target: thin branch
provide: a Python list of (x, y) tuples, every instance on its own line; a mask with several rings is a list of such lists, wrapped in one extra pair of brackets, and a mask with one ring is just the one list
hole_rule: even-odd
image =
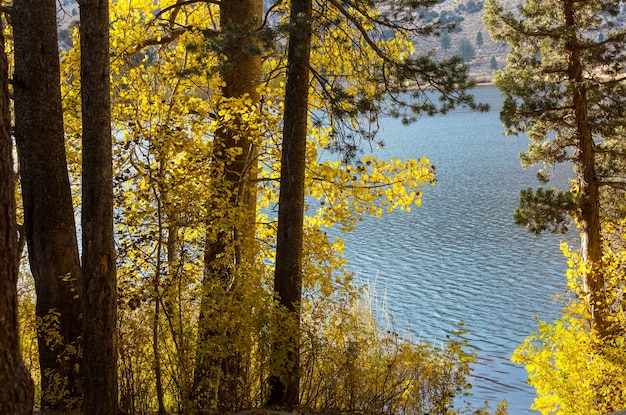
[(169, 36), (161, 36), (163, 37), (145, 39), (137, 45), (135, 49), (132, 53), (136, 53), (142, 49), (149, 46), (162, 45), (167, 44), (173, 41), (177, 38), (184, 33), (188, 31), (188, 28), (184, 27), (175, 29), (170, 32)]
[(254, 183), (258, 183), (267, 182), (269, 183), (274, 182), (279, 183), (280, 181), (280, 177), (260, 177), (262, 178), (249, 179), (249, 182)]
[(598, 81), (597, 81), (599, 85), (610, 85), (622, 83), (625, 79), (626, 81), (626, 75), (622, 76), (621, 76), (613, 78), (603, 81), (602, 80)]
[[(195, 30), (197, 30), (190, 26), (185, 26), (187, 27), (182, 27), (171, 30), (168, 36), (164, 36), (153, 38), (146, 39), (141, 42), (132, 49), (128, 54), (133, 55), (137, 53), (146, 47), (160, 45), (165, 45), (170, 43), (177, 39), (181, 35), (186, 32)], [(219, 31), (209, 29), (203, 29), (198, 31), (207, 37), (211, 37), (219, 35)]]
[(599, 183), (600, 186), (606, 186), (622, 190), (626, 190), (626, 179), (622, 179), (624, 180), (600, 180)]
[(600, 42), (596, 42), (585, 45), (578, 45), (580, 49), (584, 49), (585, 50), (595, 48), (604, 45), (614, 43), (622, 43), (626, 37), (626, 31), (622, 31), (614, 34)]
[(337, 183), (336, 181), (330, 180), (326, 178), (320, 177), (311, 177), (311, 181), (312, 180), (320, 182), (328, 183), (342, 189), (375, 189), (387, 187), (392, 186), (396, 184), (401, 184), (402, 182), (401, 180), (395, 181), (391, 181), (384, 183), (376, 183), (360, 185), (346, 184)]
[(263, 21), (261, 25), (257, 30), (261, 30), (265, 28), (269, 20), (269, 16), (271, 12), (281, 4), (283, 3), (283, 0), (277, 0), (269, 7), (264, 16)]
[(575, 106), (571, 105), (573, 106), (560, 106), (550, 107), (532, 110), (530, 112), (535, 115), (541, 115), (554, 112), (559, 112), (563, 111), (574, 110)]
[(166, 7), (158, 12), (155, 16), (153, 20), (154, 21), (158, 19), (165, 13), (171, 10), (184, 6), (197, 3), (205, 3), (219, 5), (222, 3), (218, 0), (182, 0), (184, 1), (179, 1), (172, 5)]
[(603, 155), (608, 155), (615, 156), (623, 158), (626, 158), (626, 152), (613, 150), (604, 148), (602, 147), (595, 147), (594, 149), (596, 154)]
[(355, 27), (363, 37), (365, 41), (380, 58), (385, 62), (392, 64), (394, 63), (389, 57), (371, 38), (364, 27), (359, 23), (355, 17), (342, 7), (337, 0), (330, 0), (330, 3), (337, 8), (337, 10), (349, 20)]
[(183, 5), (181, 4), (182, 2), (181, 0), (177, 0), (176, 6), (174, 10), (170, 14), (169, 19), (169, 23), (170, 27), (173, 27), (176, 20), (176, 18), (180, 10)]

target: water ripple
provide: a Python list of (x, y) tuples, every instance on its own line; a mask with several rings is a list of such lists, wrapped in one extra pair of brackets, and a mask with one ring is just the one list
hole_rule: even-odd
[(527, 413), (535, 393), (526, 383), (525, 370), (509, 361), (512, 350), (537, 326), (533, 316), (548, 320), (557, 316), (560, 307), (551, 296), (565, 291), (564, 271), (567, 266), (558, 248), (561, 237), (552, 235), (535, 237), (514, 226), (512, 215), (520, 190), (536, 185), (534, 173), (523, 171), (516, 156), (526, 145), (525, 140), (505, 138), (497, 114), (500, 101), (496, 89), (478, 89), (478, 100), (490, 101), (494, 110), (487, 114), (460, 112), (445, 116), (445, 128), (441, 128), (443, 117), (424, 119), (408, 129), (392, 119), (383, 123), (386, 146), (380, 157), (418, 157), (425, 155), (437, 166), (438, 184), (433, 188), (424, 189), (423, 206), (410, 212), (394, 212), (379, 219), (365, 218), (353, 233), (337, 235), (346, 239), (345, 252), (350, 270), (367, 282), (376, 281), (377, 291), (386, 293), (387, 306), (399, 325), (426, 340), (445, 339), (461, 320), (470, 331), (466, 336), (478, 358), (474, 368), (474, 397), (464, 399), (478, 406), (487, 399), (493, 407), (498, 400), (508, 399), (510, 414)]

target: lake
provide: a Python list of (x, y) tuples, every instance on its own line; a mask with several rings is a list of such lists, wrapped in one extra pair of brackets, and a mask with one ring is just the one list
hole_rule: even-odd
[[(413, 337), (436, 343), (442, 341), (461, 320), (470, 332), (465, 337), (478, 356), (474, 366), (472, 397), (462, 399), (477, 407), (486, 399), (494, 409), (498, 400), (507, 399), (510, 414), (537, 413), (529, 410), (535, 391), (526, 382), (527, 374), (524, 368), (510, 362), (510, 356), (517, 345), (536, 328), (536, 318), (552, 320), (559, 316), (560, 306), (553, 295), (566, 293), (566, 261), (558, 247), (563, 235), (532, 235), (514, 224), (513, 215), (521, 189), (538, 186), (534, 169), (522, 170), (517, 156), (528, 144), (526, 137), (506, 137), (498, 115), (502, 100), (496, 87), (485, 87), (474, 90), (477, 101), (491, 103), (491, 112), (478, 114), (462, 108), (444, 116), (425, 117), (412, 126), (404, 126), (396, 119), (383, 119), (380, 136), (385, 142), (384, 148), (376, 153), (381, 158), (418, 158), (425, 154), (436, 167), (437, 185), (424, 189), (422, 206), (411, 211), (386, 213), (379, 219), (365, 217), (354, 232), (340, 235), (345, 241), (345, 256), (349, 263), (348, 269), (361, 281), (375, 285), (379, 298), (383, 298), (398, 330), (410, 332)], [(558, 172), (562, 183), (567, 183), (566, 177), (571, 174), (571, 168), (565, 167)]]

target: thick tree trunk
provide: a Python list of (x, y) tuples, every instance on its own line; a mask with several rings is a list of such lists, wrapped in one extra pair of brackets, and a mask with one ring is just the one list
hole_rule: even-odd
[(589, 267), (589, 271), (583, 274), (583, 288), (585, 292), (593, 326), (603, 338), (606, 334), (606, 323), (605, 319), (607, 306), (604, 293), (604, 280), (603, 275), (600, 271), (602, 256), (602, 247), (599, 198), (599, 181), (595, 171), (595, 162), (593, 140), (590, 128), (588, 124), (586, 111), (587, 105), (584, 88), (576, 93), (576, 117), (579, 128), (577, 166), (580, 201), (581, 256), (583, 260)]
[(107, 0), (81, 0), (80, 5), (81, 84), (83, 139), (83, 198), (82, 221), (84, 356), (84, 414), (113, 415), (117, 413), (117, 379), (116, 284), (115, 253), (113, 224), (112, 151), (109, 66), (109, 4)]
[[(237, 410), (242, 403), (236, 398), (241, 391), (244, 351), (236, 344), (243, 334), (237, 327), (220, 327), (219, 321), (232, 326), (233, 319), (218, 317), (217, 312), (233, 312), (235, 307), (231, 304), (227, 307), (215, 306), (221, 302), (228, 302), (227, 298), (240, 303), (243, 295), (241, 282), (233, 280), (233, 267), (246, 268), (248, 276), (254, 260), (254, 240), (257, 194), (254, 179), (257, 173), (255, 138), (245, 134), (245, 128), (234, 128), (226, 124), (216, 132), (214, 147), (215, 181), (224, 191), (220, 193), (229, 195), (226, 206), (209, 201), (212, 210), (218, 211), (224, 209), (231, 212), (241, 212), (241, 219), (223, 229), (219, 229), (214, 238), (207, 238), (204, 255), (205, 277), (198, 329), (197, 359), (194, 374), (194, 392), (201, 407), (214, 400), (215, 405), (219, 411)], [(224, 99), (248, 97), (252, 103), (258, 106), (260, 97), (257, 91), (261, 75), (261, 54), (255, 32), (260, 25), (263, 12), (263, 0), (223, 1), (220, 6), (220, 26), (226, 35), (222, 51), (227, 58), (223, 66), (222, 75), (225, 85), (222, 90)], [(226, 340), (233, 343), (219, 354), (212, 344)], [(241, 149), (233, 159), (228, 155), (231, 149)], [(235, 127), (245, 127), (243, 122), (235, 121)], [(208, 226), (218, 226), (219, 218)]]
[[(36, 314), (43, 321), (54, 313), (58, 318), (58, 327), (50, 326), (61, 335), (61, 345), (55, 341), (55, 333), (45, 330), (38, 330), (38, 342), (42, 392), (42, 407), (65, 409), (72, 404), (78, 404), (82, 396), (78, 368), (80, 364), (76, 348), (81, 334), (81, 310), (78, 295), (80, 284), (79, 258), (73, 207), (65, 155), (63, 118), (61, 100), (56, 18), (56, 2), (52, 0), (15, 0), (13, 8), (12, 19), (15, 48), (14, 96), (15, 100), (15, 137), (18, 149), (24, 214), (24, 223), (31, 270), (34, 277), (37, 297)], [(60, 385), (52, 379), (61, 377), (65, 385)], [(59, 388), (64, 389), (66, 394), (60, 401), (62, 394)]]
[(17, 305), (18, 247), (15, 211), (15, 188), (12, 153), (11, 127), (9, 110), (8, 73), (7, 57), (4, 51), (3, 25), (0, 20), (0, 45), (2, 49), (0, 53), (0, 332), (3, 336), (0, 345), (0, 413), (4, 414), (19, 415), (32, 414), (34, 401), (34, 388), (32, 380), (23, 362), (20, 350)]
[[(299, 328), (300, 312), (300, 305), (302, 294), (302, 267), (303, 229), (308, 108), (309, 70), (311, 38), (311, 28), (312, 4), (311, 0), (291, 0), (290, 19), (291, 26), (289, 34), (287, 79), (285, 97), (280, 188), (274, 289), (280, 303), (290, 313), (294, 327)], [(275, 371), (270, 378), (270, 397), (267, 405), (290, 406), (297, 405), (299, 398), (299, 333), (297, 329), (288, 340), (280, 344), (286, 344), (287, 350), (274, 350), (275, 355), (287, 354), (286, 367), (277, 368), (275, 359), (271, 369)]]
[[(591, 315), (592, 325), (602, 338), (606, 335), (606, 324), (607, 306), (604, 293), (604, 279), (602, 274), (599, 270), (602, 258), (602, 242), (601, 237), (599, 180), (595, 170), (596, 165), (593, 132), (588, 118), (589, 104), (585, 87), (581, 54), (585, 45), (580, 45), (574, 31), (567, 45), (569, 56), (569, 64), (568, 71), (569, 79), (575, 83), (572, 99), (575, 110), (575, 118), (577, 139), (576, 154), (576, 167), (580, 199), (581, 256), (590, 271), (583, 274), (583, 288), (585, 292), (587, 304)], [(577, 27), (574, 6), (574, 2), (567, 1), (565, 5), (565, 16), (568, 27)]]

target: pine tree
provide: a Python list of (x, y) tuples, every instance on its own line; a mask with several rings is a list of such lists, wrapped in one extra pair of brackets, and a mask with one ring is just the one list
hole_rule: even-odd
[(440, 42), (442, 49), (447, 50), (449, 50), (451, 47), (451, 39), (448, 33), (446, 32), (444, 33), (443, 33), (440, 39)]
[(478, 48), (482, 47), (482, 46), (484, 42), (483, 35), (481, 31), (478, 31), (476, 35), (476, 44)]
[[(12, 21), (15, 50), (14, 97), (15, 119), (15, 139), (17, 145), (24, 215), (24, 227), (28, 249), (30, 269), (34, 279), (37, 297), (36, 314), (42, 323), (38, 336), (39, 361), (41, 373), (41, 405), (45, 407), (63, 410), (70, 409), (81, 401), (80, 366), (81, 306), (79, 296), (81, 280), (77, 237), (70, 184), (66, 162), (65, 139), (60, 84), (60, 69), (57, 45), (56, 4), (54, 0), (31, 1), (17, 0), (13, 2)], [(48, 322), (46, 330), (42, 322)]]
[[(412, 29), (414, 33), (431, 33), (439, 28), (428, 26), (420, 28), (412, 25), (412, 10), (410, 6), (392, 1), (378, 5), (382, 8), (388, 7), (387, 19), (371, 18), (368, 9), (358, 3), (329, 0), (329, 4), (342, 20), (347, 20), (353, 31), (362, 39), (359, 43), (350, 38), (349, 48), (359, 45), (359, 52), (366, 56), (371, 55), (377, 69), (369, 80), (373, 85), (382, 84), (383, 88), (373, 94), (360, 85), (351, 95), (348, 88), (356, 80), (350, 77), (325, 77), (309, 58), (314, 45), (311, 30), (321, 39), (327, 30), (330, 34), (338, 22), (321, 13), (316, 14), (310, 0), (293, 0), (290, 5), (289, 44), (285, 93), (280, 189), (274, 287), (278, 301), (287, 312), (287, 321), (292, 322), (286, 336), (274, 350), (274, 360), (284, 363), (279, 373), (273, 373), (270, 379), (270, 405), (292, 406), (298, 403), (299, 380), (299, 337), (300, 305), (302, 298), (303, 221), (305, 202), (305, 183), (307, 166), (306, 147), (311, 106), (308, 95), (310, 88), (309, 75), (319, 84), (319, 94), (325, 98), (320, 105), (333, 126), (340, 126), (347, 120), (366, 118), (370, 123), (387, 109), (381, 102), (391, 95), (399, 108), (412, 114), (404, 118), (408, 122), (419, 114), (445, 112), (456, 105), (463, 104), (480, 109), (464, 91), (471, 83), (467, 76), (467, 70), (457, 58), (436, 62), (427, 57), (411, 58), (384, 43), (383, 29)], [(335, 141), (328, 146), (341, 153), (346, 162), (353, 160), (361, 145), (359, 139), (368, 140), (373, 138), (361, 129), (344, 135), (336, 128)], [(438, 106), (425, 102), (423, 88), (427, 85), (435, 86), (443, 95), (442, 105)], [(408, 100), (400, 96), (407, 92), (406, 85), (419, 85)]]
[(459, 54), (463, 60), (464, 62), (468, 63), (475, 58), (475, 51), (469, 40), (466, 38), (462, 38), (459, 42)]
[[(227, 329), (219, 326), (220, 316), (213, 309), (217, 308), (223, 313), (241, 313), (244, 284), (239, 280), (253, 274), (253, 265), (258, 252), (254, 241), (256, 205), (257, 144), (253, 133), (246, 133), (246, 123), (240, 115), (231, 120), (224, 121), (216, 133), (214, 144), (213, 177), (219, 189), (207, 202), (212, 216), (207, 220), (210, 231), (205, 243), (204, 260), (203, 302), (198, 325), (199, 329), (197, 355), (194, 377), (194, 391), (196, 403), (199, 407), (217, 405), (218, 411), (225, 412), (242, 409), (237, 394), (240, 390), (244, 371), (241, 361), (248, 358), (242, 355), (250, 352), (236, 346), (237, 339), (243, 337), (242, 327), (233, 327), (231, 319), (224, 319), (231, 327)], [(260, 106), (260, 96), (258, 89), (261, 82), (261, 49), (258, 34), (263, 13), (263, 2), (259, 0), (246, 0), (237, 2), (223, 2), (219, 6), (221, 39), (218, 50), (225, 58), (220, 67), (220, 73), (223, 83), (221, 91), (224, 107), (234, 100), (247, 103), (241, 113), (249, 112)], [(219, 354), (210, 344), (233, 343)], [(213, 306), (230, 302), (230, 306)], [(224, 210), (232, 213), (224, 218)]]
[(117, 415), (117, 312), (116, 257), (113, 226), (113, 195), (109, 44), (109, 0), (83, 0), (80, 4), (80, 35), (81, 55), (80, 59), (82, 118), (82, 257), (83, 286), (82, 293), (83, 314), (84, 396), (83, 409), (85, 414), (102, 415)]
[[(312, 36), (312, 0), (292, 0), (290, 8), (290, 25), (287, 68), (287, 80), (285, 90), (285, 107), (283, 129), (281, 175), (279, 203), (274, 289), (279, 303), (288, 311), (287, 316), (292, 326), (299, 328), (300, 313), (299, 309), (302, 298), (302, 267), (304, 232), (303, 227), (305, 204), (306, 145), (308, 132), (309, 90), (309, 71)], [(288, 358), (280, 377), (275, 371), (270, 379), (270, 396), (267, 404), (292, 407), (299, 402), (300, 363), (298, 343), (299, 330), (295, 329), (285, 347), (276, 346), (273, 351), (275, 355), (287, 354)], [(278, 369), (275, 363), (273, 369)]]
[(21, 415), (33, 414), (34, 388), (32, 380), (24, 364), (20, 350), (17, 301), (18, 260), (15, 201), (15, 189), (12, 152), (9, 92), (8, 85), (8, 66), (7, 57), (4, 51), (4, 36), (2, 20), (0, 20), (0, 45), (3, 49), (0, 53), (0, 236), (0, 331), (3, 337), (0, 343), (0, 399), (0, 412), (4, 414)]
[[(607, 317), (609, 313), (604, 304), (604, 282), (599, 264), (602, 256), (600, 223), (602, 216), (613, 216), (619, 212), (611, 201), (624, 196), (625, 183), (623, 130), (626, 99), (622, 69), (626, 59), (624, 44), (626, 32), (613, 22), (621, 9), (622, 1), (592, 1), (580, 2), (575, 0), (527, 1), (518, 13), (507, 12), (493, 0), (486, 3), (485, 23), (496, 41), (505, 41), (513, 48), (508, 57), (506, 68), (496, 73), (496, 83), (503, 93), (504, 101), (501, 117), (509, 134), (526, 133), (531, 140), (529, 150), (521, 156), (523, 166), (543, 164), (538, 176), (544, 181), (549, 180), (549, 168), (556, 163), (573, 162), (576, 178), (572, 190), (564, 192), (541, 189), (522, 192), (520, 205), (516, 213), (518, 223), (537, 233), (550, 228), (554, 231), (565, 230), (567, 218), (575, 217), (580, 226), (582, 258), (589, 267), (583, 278), (583, 287), (594, 328), (603, 335), (608, 334)], [(598, 33), (604, 33), (604, 41), (598, 41)]]

